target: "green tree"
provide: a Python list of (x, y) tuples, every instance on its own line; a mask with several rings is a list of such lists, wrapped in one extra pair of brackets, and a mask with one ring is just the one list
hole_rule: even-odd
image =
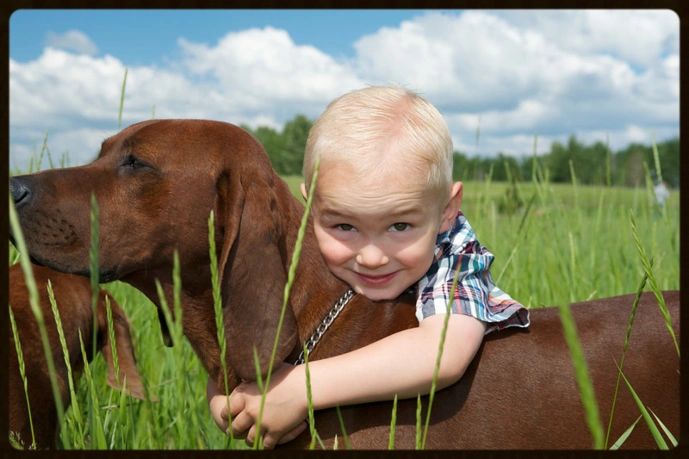
[(282, 141), (281, 134), (273, 128), (265, 126), (260, 126), (251, 132), (264, 147), (274, 167), (278, 173), (281, 173), (276, 166), (279, 162), (279, 157), (282, 146)]
[(297, 115), (294, 119), (285, 124), (282, 134), (282, 151), (280, 157), (281, 173), (288, 175), (297, 175), (302, 173), (304, 152), (308, 135), (312, 125), (311, 121), (303, 115)]

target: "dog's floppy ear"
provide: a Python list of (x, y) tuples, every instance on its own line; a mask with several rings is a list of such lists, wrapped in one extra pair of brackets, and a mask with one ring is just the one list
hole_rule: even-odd
[[(279, 242), (280, 225), (275, 213), (275, 196), (268, 175), (247, 177), (244, 184), (240, 173), (225, 173), (218, 182), (218, 219), (221, 224), (222, 242), (219, 264), (229, 363), (239, 377), (245, 380), (255, 380), (254, 347), (258, 357), (262, 374), (266, 374), (278, 326), (287, 274), (281, 251), (286, 249)], [(294, 348), (297, 338), (297, 325), (291, 309), (288, 305), (280, 335), (275, 363), (283, 361)]]
[(101, 351), (106, 361), (108, 370), (107, 381), (111, 387), (122, 390), (134, 397), (141, 399), (145, 399), (143, 385), (136, 364), (128, 320), (125, 314), (111, 297), (107, 294), (107, 302), (110, 306), (115, 343), (119, 372), (115, 367), (106, 310), (106, 294), (101, 292), (97, 311), (98, 333), (101, 337)]

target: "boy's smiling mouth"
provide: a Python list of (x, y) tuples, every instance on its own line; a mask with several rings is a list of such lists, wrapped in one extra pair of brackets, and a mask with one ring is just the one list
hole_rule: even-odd
[(394, 278), (397, 273), (397, 271), (386, 274), (376, 275), (356, 273), (359, 278), (365, 283), (371, 285), (380, 285), (385, 284)]

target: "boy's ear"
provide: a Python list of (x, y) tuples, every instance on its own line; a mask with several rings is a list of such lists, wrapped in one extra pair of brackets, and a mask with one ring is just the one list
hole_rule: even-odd
[(300, 188), (302, 195), (305, 201), (307, 198), (308, 194), (306, 188), (305, 183), (301, 183)]
[(452, 185), (448, 202), (443, 211), (442, 219), (439, 233), (447, 231), (450, 227), (461, 207), (463, 192), (463, 183), (460, 180)]

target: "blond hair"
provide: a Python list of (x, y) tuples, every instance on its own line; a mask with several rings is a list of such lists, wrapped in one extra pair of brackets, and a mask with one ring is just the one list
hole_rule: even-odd
[(422, 97), (404, 88), (396, 86), (372, 86), (347, 93), (331, 102), (310, 130), (306, 146), (303, 171), (307, 187), (311, 180), (316, 159), (320, 159), (321, 167), (333, 160), (343, 160), (363, 174), (375, 170), (389, 170), (402, 162), (405, 171), (425, 174), (425, 183), (429, 188), (438, 190), (443, 195), (448, 193), (452, 182), (452, 168), (453, 150), (451, 137), (446, 123), (437, 109)]

